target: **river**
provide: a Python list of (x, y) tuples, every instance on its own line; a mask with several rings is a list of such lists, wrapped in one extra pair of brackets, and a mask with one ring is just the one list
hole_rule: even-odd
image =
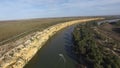
[(71, 34), (74, 28), (74, 26), (70, 26), (70, 27), (65, 28), (59, 31), (52, 37), (48, 40), (48, 41), (38, 52), (28, 63), (24, 68), (75, 68), (75, 64), (76, 62), (68, 56), (68, 52), (67, 51), (66, 46), (70, 46), (72, 44), (69, 42), (71, 39)]
[[(71, 46), (72, 43), (70, 42), (71, 40), (71, 34), (74, 28), (74, 26), (69, 26), (71, 27), (68, 27), (59, 31), (52, 37), (48, 40), (48, 41), (38, 52), (28, 63), (24, 68), (75, 68), (75, 66), (76, 62), (72, 59), (71, 60), (69, 52), (66, 51), (71, 51), (68, 47), (66, 50), (66, 46)], [(108, 21), (111, 21), (112, 22), (117, 20), (104, 20), (106, 21), (97, 22), (100, 23)]]

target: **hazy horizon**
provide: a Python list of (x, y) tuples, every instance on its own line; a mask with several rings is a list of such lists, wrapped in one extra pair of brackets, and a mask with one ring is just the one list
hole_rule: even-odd
[(25, 19), (38, 18), (42, 18), (57, 17), (61, 17), (78, 16), (91, 16), (112, 15), (120, 15), (120, 8), (119, 10), (120, 4), (120, 0), (99, 0), (101, 1), (97, 0), (90, 0), (92, 1), (86, 0), (3, 0), (1, 1), (0, 2), (0, 20), (14, 20)]

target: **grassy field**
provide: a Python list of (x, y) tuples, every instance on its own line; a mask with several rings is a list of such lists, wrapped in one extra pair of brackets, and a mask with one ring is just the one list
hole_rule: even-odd
[[(65, 22), (65, 21), (76, 20), (76, 19), (81, 19), (76, 17), (75, 18), (69, 17), (69, 18), (46, 18), (46, 19), (31, 19), (31, 20), (14, 20), (14, 21), (0, 21), (0, 42), (2, 42), (6, 40), (6, 42), (9, 41), (9, 38), (13, 38), (14, 39), (14, 38), (16, 36), (16, 37), (19, 36), (19, 37), (25, 36), (27, 34), (31, 33), (31, 32), (37, 31), (37, 30), (41, 30), (51, 25), (53, 25), (58, 23)], [(7, 38), (8, 40), (6, 40)]]

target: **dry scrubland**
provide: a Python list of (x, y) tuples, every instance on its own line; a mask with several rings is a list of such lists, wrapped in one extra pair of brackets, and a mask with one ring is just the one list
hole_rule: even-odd
[(12, 41), (23, 36), (25, 36), (25, 35), (38, 30), (41, 30), (51, 25), (52, 25), (62, 22), (73, 20), (79, 19), (81, 18), (76, 18), (78, 17), (74, 18), (53, 18), (39, 19), (26, 20), (22, 20), (10, 21), (0, 21), (0, 41), (1, 43), (0, 44), (2, 44), (6, 42), (11, 41), (12, 38)]

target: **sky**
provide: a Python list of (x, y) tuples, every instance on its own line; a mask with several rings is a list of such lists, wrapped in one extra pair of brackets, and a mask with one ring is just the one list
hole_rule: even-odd
[(60, 17), (75, 16), (88, 16), (105, 15), (120, 15), (120, 0), (0, 0), (0, 20), (6, 20), (21, 19), (38, 18), (56, 17)]

